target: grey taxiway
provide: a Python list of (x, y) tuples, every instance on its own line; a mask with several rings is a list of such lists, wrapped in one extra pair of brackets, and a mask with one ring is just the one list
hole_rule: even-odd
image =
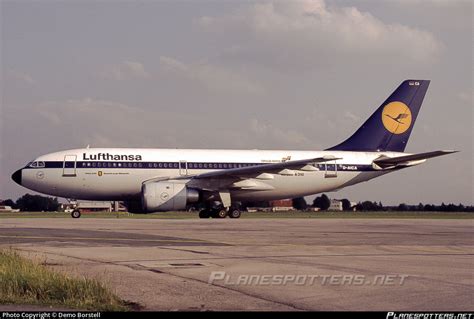
[(55, 269), (72, 274), (97, 278), (105, 282), (123, 299), (138, 303), (146, 310), (370, 310), (464, 311), (471, 310), (474, 297), (474, 251), (473, 220), (399, 219), (265, 219), (215, 220), (190, 219), (180, 220), (148, 219), (0, 219), (0, 247), (12, 247), (32, 258), (38, 258)]

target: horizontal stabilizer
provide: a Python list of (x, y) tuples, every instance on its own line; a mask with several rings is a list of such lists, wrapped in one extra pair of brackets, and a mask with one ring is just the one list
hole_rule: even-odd
[(414, 162), (440, 156), (457, 152), (459, 151), (447, 150), (438, 150), (440, 151), (435, 151), (415, 154), (397, 157), (382, 157), (374, 160), (373, 163), (377, 165), (382, 168), (385, 168), (395, 166), (406, 166), (412, 164), (409, 162)]

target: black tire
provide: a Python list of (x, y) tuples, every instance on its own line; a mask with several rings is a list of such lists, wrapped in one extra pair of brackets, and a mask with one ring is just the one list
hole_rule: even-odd
[(223, 209), (219, 209), (221, 210), (216, 211), (215, 215), (217, 219), (218, 218), (226, 218), (228, 214), (227, 210)]
[(240, 218), (241, 214), (241, 211), (237, 209), (232, 209), (231, 211), (230, 209), (229, 216), (231, 218)]
[(201, 210), (199, 213), (199, 218), (210, 218), (210, 214), (208, 210)]
[(81, 214), (79, 210), (74, 210), (71, 214), (72, 218), (80, 218), (81, 216)]

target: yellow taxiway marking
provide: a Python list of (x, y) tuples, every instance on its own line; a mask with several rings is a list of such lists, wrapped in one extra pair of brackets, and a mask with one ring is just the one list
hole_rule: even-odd
[(208, 243), (200, 240), (184, 239), (149, 239), (127, 238), (114, 238), (92, 237), (64, 237), (42, 236), (29, 236), (7, 235), (0, 235), (0, 238), (5, 238), (28, 239), (56, 239), (79, 240), (90, 240), (123, 241), (138, 241), (161, 242), (187, 242), (204, 243)]

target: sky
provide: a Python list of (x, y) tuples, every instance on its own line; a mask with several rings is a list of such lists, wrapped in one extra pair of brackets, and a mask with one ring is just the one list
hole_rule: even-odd
[(60, 150), (85, 147), (129, 147), (321, 150), (337, 144), (352, 134), (404, 79), (430, 79), (431, 83), (406, 150), (413, 153), (442, 149), (460, 150), (456, 154), (430, 160), (424, 164), (329, 194), (333, 198), (380, 201), (385, 204), (412, 203), (456, 203), (473, 204), (473, 6), (470, 1), (424, 0), (358, 1), (120, 1), (3, 1), (1, 7), (0, 198), (16, 198), (30, 191), (15, 184), (9, 177), (14, 171), (40, 155)]

